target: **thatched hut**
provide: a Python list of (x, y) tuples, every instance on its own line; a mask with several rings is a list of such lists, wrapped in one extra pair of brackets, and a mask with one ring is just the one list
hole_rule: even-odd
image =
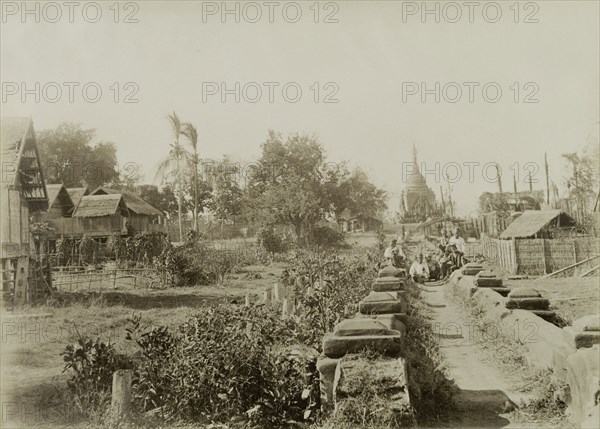
[(532, 210), (524, 212), (509, 224), (505, 230), (500, 235), (500, 239), (548, 238), (546, 239), (580, 235), (584, 232), (578, 226), (577, 222), (570, 216), (566, 213), (560, 210)]
[(128, 221), (130, 226), (135, 232), (154, 231), (161, 231), (160, 218), (162, 214), (159, 210), (154, 207), (135, 194), (128, 192), (104, 187), (100, 187), (93, 191), (90, 195), (118, 195), (122, 196), (125, 205), (129, 213), (129, 217)]

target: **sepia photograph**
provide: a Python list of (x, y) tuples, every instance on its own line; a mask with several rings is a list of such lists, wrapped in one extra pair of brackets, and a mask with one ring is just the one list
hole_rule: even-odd
[(600, 428), (600, 0), (399, 1), (393, 0), (200, 1), (190, 0), (0, 1), (0, 224), (1, 258), (0, 429), (195, 429)]

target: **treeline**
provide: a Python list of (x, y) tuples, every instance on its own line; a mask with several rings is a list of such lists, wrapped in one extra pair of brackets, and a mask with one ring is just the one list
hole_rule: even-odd
[(261, 158), (244, 167), (225, 156), (219, 161), (213, 161), (200, 157), (202, 148), (195, 125), (180, 120), (175, 112), (167, 117), (172, 130), (172, 142), (165, 142), (168, 152), (159, 164), (154, 178), (156, 185), (140, 184), (143, 178), (139, 166), (132, 164), (120, 169), (117, 161), (115, 144), (108, 142), (92, 143), (97, 133), (92, 129), (82, 129), (80, 125), (69, 123), (60, 124), (56, 129), (40, 131), (38, 138), (47, 181), (51, 183), (63, 182), (67, 187), (87, 186), (92, 189), (102, 185), (136, 193), (171, 219), (177, 219), (180, 226), (180, 241), (184, 241), (182, 221), (191, 215), (197, 232), (200, 214), (209, 212), (221, 223), (252, 223), (271, 238), (282, 239), (286, 229), (293, 232), (297, 244), (312, 242), (328, 232), (323, 229), (323, 221), (336, 218), (345, 213), (355, 216), (378, 217), (386, 207), (386, 193), (371, 182), (365, 172), (358, 168), (351, 170), (347, 164), (328, 162), (324, 148), (315, 136), (300, 134), (283, 135), (271, 130), (262, 146)]

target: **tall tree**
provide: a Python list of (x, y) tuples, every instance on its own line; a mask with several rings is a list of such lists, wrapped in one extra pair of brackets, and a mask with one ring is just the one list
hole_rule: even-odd
[(216, 170), (212, 178), (213, 187), (212, 196), (208, 204), (208, 206), (215, 215), (222, 223), (227, 220), (235, 220), (235, 217), (241, 214), (243, 205), (243, 192), (238, 181), (238, 167), (225, 155), (222, 161)]
[(54, 129), (41, 130), (37, 135), (41, 159), (47, 183), (62, 183), (67, 187), (78, 187), (85, 183), (91, 189), (110, 183), (119, 177), (115, 144), (107, 142), (92, 143), (96, 135), (96, 129), (83, 129), (81, 124), (63, 122)]
[(386, 192), (379, 188), (369, 181), (368, 175), (359, 168), (355, 168), (351, 174), (346, 171), (344, 172), (337, 190), (337, 197), (335, 200), (335, 209), (336, 215), (340, 215), (344, 210), (348, 209), (353, 215), (358, 216), (379, 217), (387, 207), (386, 202), (387, 197)]
[(183, 241), (183, 234), (182, 215), (183, 207), (185, 175), (187, 171), (188, 162), (190, 158), (184, 147), (180, 144), (180, 137), (182, 134), (182, 125), (178, 115), (174, 112), (168, 116), (169, 125), (171, 124), (173, 141), (169, 146), (170, 147), (168, 155), (159, 162), (155, 179), (160, 178), (161, 185), (165, 183), (171, 178), (176, 187), (178, 204), (178, 221), (180, 241)]
[(187, 138), (187, 140), (192, 149), (191, 160), (190, 160), (193, 171), (193, 195), (194, 207), (193, 211), (194, 223), (194, 230), (198, 232), (198, 185), (199, 187), (198, 178), (198, 167), (200, 162), (198, 154), (198, 132), (194, 125), (188, 122), (184, 124), (183, 133)]
[(293, 225), (300, 244), (314, 225), (333, 209), (333, 196), (330, 191), (335, 188), (339, 179), (338, 166), (326, 164), (324, 150), (315, 137), (297, 134), (289, 136), (284, 140), (281, 134), (270, 131), (267, 140), (262, 146), (262, 155), (257, 164), (249, 173), (248, 194), (253, 217), (264, 223), (277, 223)]
[(600, 147), (597, 139), (589, 139), (588, 144), (579, 152), (565, 153), (561, 155), (566, 161), (570, 173), (567, 177), (567, 183), (569, 199), (569, 203), (576, 218), (582, 223), (586, 223), (590, 212), (593, 208), (598, 192)]

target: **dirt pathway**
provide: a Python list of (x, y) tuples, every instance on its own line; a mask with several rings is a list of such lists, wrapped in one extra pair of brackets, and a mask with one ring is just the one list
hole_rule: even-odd
[(460, 390), (456, 398), (458, 407), (456, 414), (452, 416), (451, 421), (442, 423), (444, 427), (511, 428), (535, 428), (548, 427), (548, 422), (525, 422), (518, 418), (517, 413), (510, 413), (521, 400), (526, 400), (527, 396), (511, 389), (512, 382), (509, 375), (503, 373), (489, 362), (478, 344), (474, 340), (467, 319), (461, 315), (461, 310), (454, 304), (444, 299), (444, 290), (448, 285), (428, 283), (423, 289), (422, 296), (426, 304), (432, 309), (434, 329), (440, 339), (440, 348), (446, 365), (452, 377)]

